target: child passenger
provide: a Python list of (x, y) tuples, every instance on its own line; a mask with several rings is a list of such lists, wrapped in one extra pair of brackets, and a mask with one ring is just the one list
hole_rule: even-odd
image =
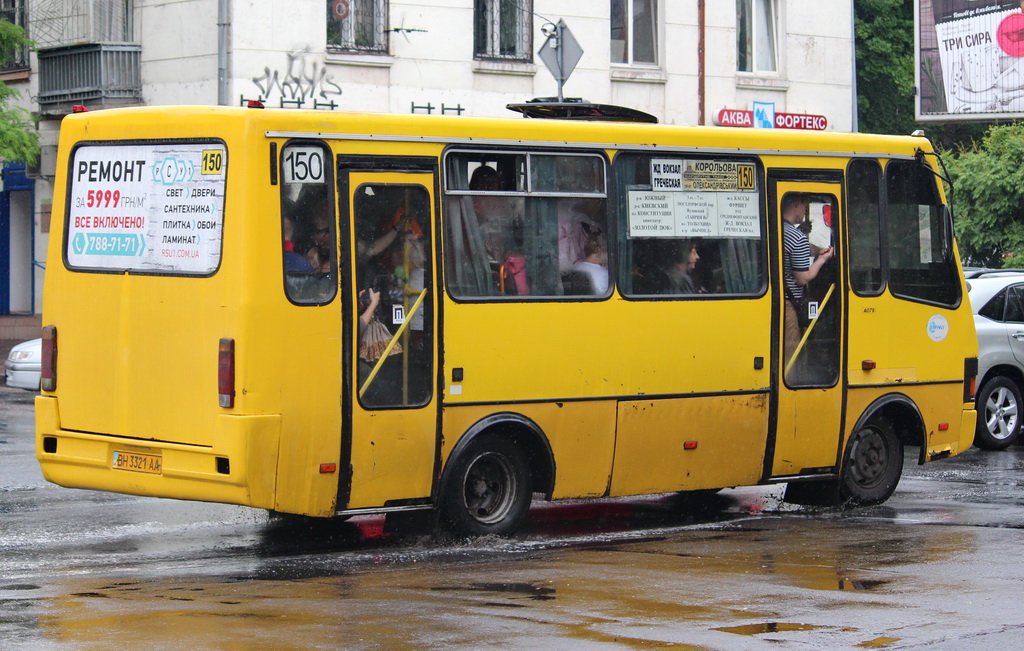
[(584, 259), (576, 262), (573, 266), (573, 270), (586, 274), (589, 278), (595, 294), (602, 295), (606, 293), (609, 285), (608, 260), (607, 248), (601, 236), (593, 232), (586, 240), (583, 249)]

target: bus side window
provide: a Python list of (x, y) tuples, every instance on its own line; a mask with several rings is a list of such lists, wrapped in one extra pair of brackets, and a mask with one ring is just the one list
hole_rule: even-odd
[(876, 160), (857, 159), (850, 163), (847, 174), (849, 255), (851, 288), (859, 295), (876, 295), (882, 291), (882, 282), (880, 200), (881, 167)]
[[(619, 196), (618, 213), (623, 216), (618, 225), (618, 282), (623, 295), (641, 297), (696, 297), (707, 294), (759, 294), (765, 287), (766, 248), (756, 166), (753, 161), (732, 161), (687, 159), (625, 153), (615, 159), (615, 178)], [(707, 188), (698, 185), (706, 177), (684, 182), (684, 171), (706, 164), (709, 169), (728, 171), (710, 180)]]
[(337, 281), (337, 243), (333, 210), (333, 196), (327, 152), (319, 145), (297, 143), (284, 146), (281, 157), (281, 246), (285, 291), (290, 300), (298, 304), (323, 304), (331, 301), (336, 293)]
[(890, 289), (896, 297), (951, 306), (956, 305), (960, 299), (960, 285), (956, 265), (946, 247), (951, 241), (944, 209), (939, 200), (936, 176), (915, 161), (889, 161), (885, 171), (887, 206), (889, 279)]
[(606, 296), (608, 292), (604, 158), (593, 154), (504, 153), (492, 152), (452, 152), (446, 161), (446, 236), (448, 244), (446, 254), (448, 289), (455, 298), (501, 297)]

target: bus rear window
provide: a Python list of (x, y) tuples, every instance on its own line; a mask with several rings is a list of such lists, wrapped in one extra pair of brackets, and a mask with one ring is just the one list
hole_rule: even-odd
[(162, 142), (125, 145), (87, 144), (74, 149), (68, 173), (69, 185), (64, 250), (67, 267), (78, 270), (205, 276), (217, 271), (221, 260), (227, 161), (226, 146), (220, 142)]

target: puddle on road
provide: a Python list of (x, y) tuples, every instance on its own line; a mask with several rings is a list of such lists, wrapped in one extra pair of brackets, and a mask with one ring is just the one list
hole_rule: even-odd
[(865, 648), (884, 648), (901, 640), (901, 638), (885, 637), (880, 637), (873, 640), (865, 641), (855, 646)]
[[(711, 630), (749, 636), (777, 633), (818, 631), (856, 632), (860, 629), (853, 627), (843, 627), (784, 622), (765, 622), (761, 623), (715, 628)], [(900, 638), (887, 637), (883, 636), (856, 644), (860, 648), (883, 648), (900, 641)], [(770, 640), (778, 642), (782, 640)]]
[(834, 630), (838, 630), (848, 632), (857, 630), (850, 628), (840, 628), (832, 626), (816, 625), (782, 622), (764, 622), (766, 623), (751, 624), (727, 627), (712, 628), (712, 630), (750, 636), (768, 633), (773, 633), (797, 631)]
[(531, 600), (539, 601), (554, 600), (556, 589), (529, 583), (517, 583), (474, 583), (462, 586), (436, 586), (431, 588), (432, 591), (462, 591), (473, 592), (504, 593), (522, 595)]

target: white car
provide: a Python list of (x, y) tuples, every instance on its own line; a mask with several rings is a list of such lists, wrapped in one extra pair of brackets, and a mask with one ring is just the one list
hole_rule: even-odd
[(42, 356), (41, 351), (41, 339), (37, 338), (15, 345), (11, 350), (5, 363), (6, 381), (7, 386), (34, 391), (39, 391), (40, 387), (41, 365)]
[(976, 395), (978, 419), (974, 442), (977, 447), (994, 450), (1006, 449), (1019, 439), (1024, 415), (1024, 326), (1024, 274), (1019, 271), (977, 270), (968, 274), (968, 288), (979, 344), (978, 389)]

